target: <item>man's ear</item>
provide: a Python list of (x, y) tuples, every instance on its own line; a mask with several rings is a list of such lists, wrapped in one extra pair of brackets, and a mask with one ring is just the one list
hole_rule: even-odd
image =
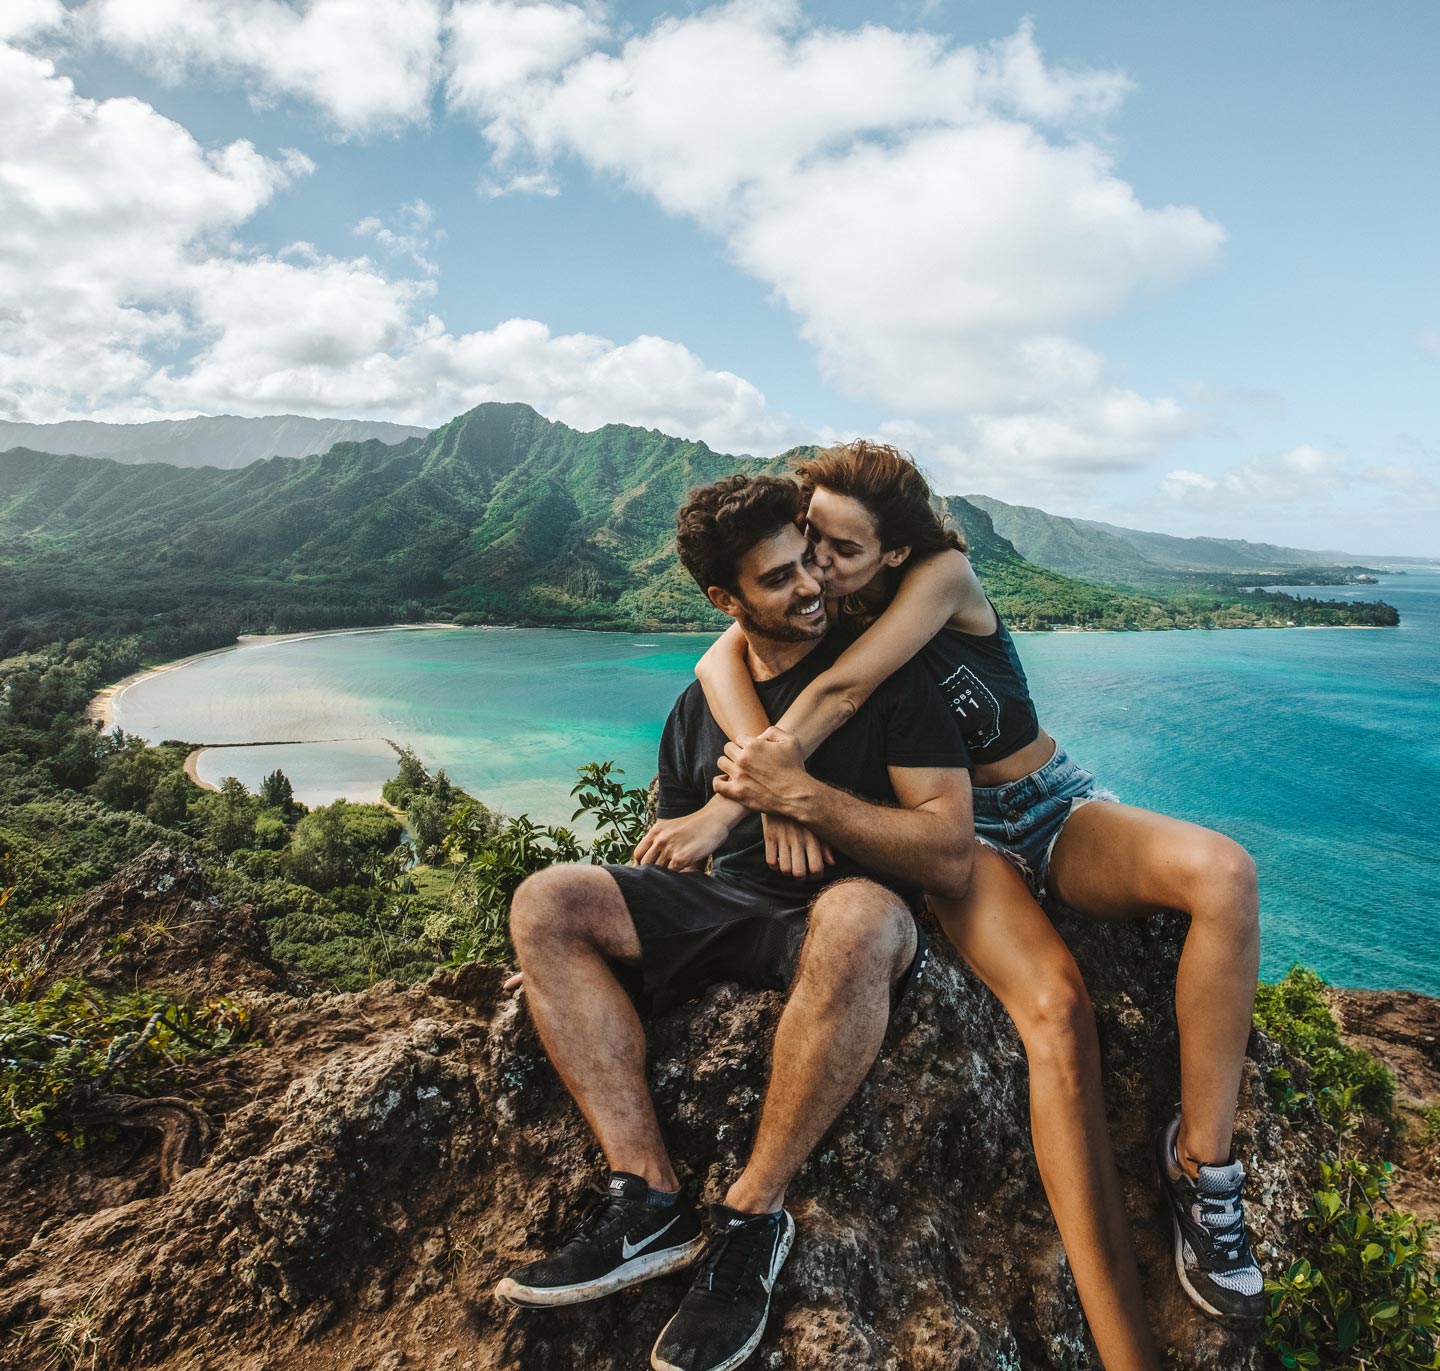
[(735, 620), (739, 618), (740, 603), (738, 599), (733, 593), (721, 586), (712, 586), (707, 588), (706, 593), (712, 604), (723, 613)]
[(887, 550), (882, 556), (882, 565), (893, 568), (901, 565), (910, 555), (911, 549), (908, 545)]

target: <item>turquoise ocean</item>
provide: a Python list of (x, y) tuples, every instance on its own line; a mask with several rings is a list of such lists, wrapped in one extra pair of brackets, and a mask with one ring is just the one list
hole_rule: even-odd
[[(1440, 566), (1382, 576), (1380, 585), (1299, 592), (1387, 600), (1402, 613), (1400, 628), (1019, 635), (1017, 641), (1045, 727), (1124, 800), (1217, 828), (1245, 844), (1256, 857), (1261, 878), (1264, 975), (1274, 976), (1299, 959), (1340, 985), (1440, 992), (1440, 588)], [(487, 804), (548, 822), (570, 822), (574, 767), (589, 760), (615, 759), (635, 785), (648, 783), (663, 719), (711, 636), (616, 634), (560, 630), (429, 628), (254, 640), (143, 679), (116, 697), (115, 723), (148, 739), (269, 745), (207, 749), (197, 763), (204, 781), (235, 775), (253, 788), (267, 771), (282, 767), (308, 803), (374, 798), (396, 762), (389, 740), (409, 746)]]

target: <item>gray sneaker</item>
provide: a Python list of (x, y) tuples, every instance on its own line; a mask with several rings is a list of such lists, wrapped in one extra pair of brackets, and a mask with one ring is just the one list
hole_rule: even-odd
[(1201, 1165), (1194, 1181), (1178, 1165), (1176, 1147), (1180, 1118), (1178, 1110), (1172, 1122), (1157, 1134), (1157, 1159), (1162, 1195), (1172, 1221), (1175, 1265), (1180, 1284), (1193, 1303), (1206, 1314), (1228, 1323), (1251, 1325), (1263, 1318), (1265, 1310), (1263, 1277), (1251, 1249), (1245, 1226), (1242, 1199), (1245, 1171), (1234, 1158), (1224, 1165)]

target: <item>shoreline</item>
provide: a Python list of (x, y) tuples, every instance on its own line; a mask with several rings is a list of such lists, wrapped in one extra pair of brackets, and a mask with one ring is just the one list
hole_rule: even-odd
[[(647, 634), (675, 634), (720, 631), (702, 628), (593, 628), (560, 625), (482, 624), (465, 625), (442, 621), (420, 623), (379, 625), (365, 627), (310, 630), (280, 634), (242, 634), (230, 645), (206, 650), (140, 670), (102, 688), (87, 703), (84, 716), (103, 732), (114, 728), (115, 702), (129, 688), (143, 680), (240, 647), (257, 643), (279, 643), (309, 638), (436, 629), (475, 631), (511, 630), (525, 627), (554, 628), (576, 632)], [(1397, 626), (1377, 624), (1301, 625), (1279, 625), (1157, 630), (1099, 629), (1078, 625), (1068, 625), (1039, 629), (1010, 628), (1012, 635), (1049, 635), (1069, 633), (1126, 633), (1146, 631), (1211, 632), (1305, 629), (1310, 630), (1388, 630)]]
[(187, 755), (184, 761), (184, 772), (188, 779), (198, 788), (205, 791), (218, 792), (218, 788), (204, 781), (199, 777), (197, 768), (199, 755), (206, 750), (205, 745), (194, 749)]
[(440, 628), (454, 629), (503, 627), (486, 625), (469, 626), (443, 622), (427, 622), (414, 624), (395, 624), (353, 628), (314, 630), (280, 634), (239, 634), (234, 643), (192, 654), (132, 673), (98, 691), (87, 704), (84, 718), (100, 725), (101, 731), (107, 731), (114, 727), (115, 704), (121, 694), (140, 681), (177, 669), (203, 659), (255, 643), (278, 643), (308, 638)]

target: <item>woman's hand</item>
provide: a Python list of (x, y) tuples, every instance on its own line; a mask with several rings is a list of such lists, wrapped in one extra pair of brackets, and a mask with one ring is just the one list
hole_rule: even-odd
[(654, 865), (680, 870), (700, 868), (729, 835), (732, 826), (719, 810), (708, 806), (690, 815), (679, 818), (657, 820), (637, 846), (633, 860), (636, 865)]
[(803, 754), (795, 735), (772, 725), (762, 735), (728, 742), (717, 764), (722, 774), (712, 782), (715, 793), (748, 809), (767, 814), (789, 814), (811, 781), (805, 769)]
[(807, 828), (784, 816), (765, 814), (763, 818), (767, 864), (773, 869), (796, 878), (822, 875), (826, 864), (834, 864), (834, 855), (830, 848), (818, 840)]

